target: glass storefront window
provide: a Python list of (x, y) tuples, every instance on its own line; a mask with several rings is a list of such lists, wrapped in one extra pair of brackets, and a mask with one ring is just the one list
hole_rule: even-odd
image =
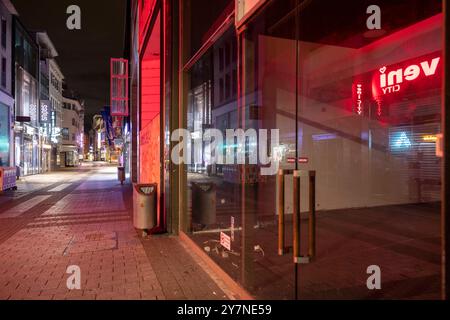
[(9, 166), (10, 150), (10, 133), (9, 110), (9, 106), (0, 103), (0, 167), (4, 167)]
[[(316, 185), (315, 209), (316, 217), (315, 238), (309, 227), (309, 180), (301, 177), (300, 208), (300, 252), (308, 256), (308, 234), (316, 240), (316, 254), (309, 263), (294, 265), (292, 249), (285, 247), (285, 255), (278, 256), (278, 214), (277, 194), (284, 191), (285, 239), (289, 248), (293, 242), (294, 188), (292, 172), (287, 171), (284, 186), (280, 185), (275, 175), (244, 190), (243, 237), (248, 242), (242, 250), (243, 273), (242, 285), (258, 298), (286, 299), (438, 299), (440, 295), (441, 248), (440, 243), (441, 160), (436, 155), (436, 136), (441, 133), (442, 15), (441, 1), (382, 1), (383, 25), (381, 30), (368, 30), (366, 26), (368, 0), (350, 6), (328, 1), (273, 1), (247, 25), (241, 41), (245, 51), (242, 101), (245, 101), (246, 128), (280, 130), (281, 169), (315, 173)], [(369, 290), (367, 286), (367, 270), (375, 265), (383, 274), (383, 291)], [(252, 115), (251, 108), (258, 108), (256, 120)]]
[[(215, 162), (210, 159), (212, 142), (203, 142), (205, 131), (215, 129), (225, 136), (226, 130), (239, 127), (237, 105), (237, 82), (231, 79), (236, 79), (237, 69), (236, 47), (237, 41), (235, 31), (231, 27), (193, 66), (188, 73), (187, 110), (187, 128), (193, 140), (189, 145), (191, 163), (187, 165), (187, 195), (188, 210), (185, 222), (186, 230), (193, 240), (237, 281), (241, 276), (241, 238), (239, 226), (241, 222), (241, 183), (238, 165), (226, 165)], [(220, 236), (225, 232), (229, 232), (233, 227), (233, 237), (230, 250), (225, 250), (220, 244)], [(224, 156), (227, 146), (225, 142), (217, 147)]]
[[(211, 46), (199, 52), (204, 36), (210, 30), (218, 30), (214, 23), (219, 15), (212, 14), (203, 26), (184, 26), (185, 48), (195, 59), (185, 67), (183, 102), (185, 126), (190, 133), (189, 153), (190, 161), (181, 180), (185, 187), (182, 230), (224, 270), (255, 297), (265, 299), (434, 299), (440, 298), (441, 238), (440, 214), (442, 181), (441, 160), (436, 154), (437, 136), (441, 133), (442, 33), (442, 4), (439, 0), (382, 1), (380, 5), (383, 15), (381, 30), (368, 30), (366, 9), (373, 3), (364, 0), (350, 6), (328, 1), (273, 0), (266, 3), (238, 34), (232, 27), (219, 35)], [(225, 137), (227, 129), (279, 131), (279, 144), (268, 152), (273, 159), (277, 159), (284, 179), (276, 174), (261, 177), (260, 166), (247, 162), (252, 155), (246, 147), (256, 144), (259, 151), (266, 142), (246, 140), (244, 144), (221, 142), (218, 152), (237, 151), (247, 160), (245, 165), (218, 164), (210, 159), (212, 145), (204, 138), (205, 130), (215, 129)], [(370, 290), (367, 285), (368, 272), (375, 269), (382, 271), (383, 290)], [(208, 10), (192, 10), (192, 4), (188, 4), (184, 24), (191, 24), (191, 16)]]
[(188, 0), (183, 2), (184, 21), (185, 23), (184, 27), (186, 34), (189, 34), (189, 40), (186, 44), (189, 48), (187, 54), (187, 59), (193, 56), (202, 46), (227, 17), (227, 16), (231, 14), (234, 8), (234, 0), (215, 0), (213, 6), (209, 0)]

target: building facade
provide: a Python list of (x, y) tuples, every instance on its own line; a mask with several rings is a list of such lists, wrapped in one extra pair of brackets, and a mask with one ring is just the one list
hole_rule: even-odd
[(64, 77), (55, 59), (58, 55), (57, 50), (46, 32), (36, 32), (35, 36), (40, 49), (40, 124), (42, 132), (43, 147), (42, 150), (42, 172), (46, 172), (56, 169), (60, 160), (59, 157), (62, 144), (61, 130), (62, 124), (62, 85)]
[(93, 145), (93, 141), (91, 138), (91, 133), (89, 132), (84, 132), (83, 144), (84, 146), (83, 150), (83, 154), (84, 160), (91, 161), (93, 161), (93, 157), (91, 152), (91, 148)]
[(82, 161), (84, 147), (83, 143), (84, 129), (84, 109), (79, 100), (63, 97), (62, 114), (62, 128), (61, 132), (62, 140), (62, 145), (60, 149), (60, 167), (71, 167), (78, 166), (80, 162), (80, 155)]
[(13, 18), (17, 13), (13, 5), (8, 1), (1, 0), (0, 3), (0, 86), (0, 167), (10, 167), (14, 166), (14, 138), (13, 127), (14, 123), (13, 119), (14, 113), (14, 97), (12, 81), (13, 77), (12, 60), (12, 50)]
[(93, 115), (92, 129), (90, 135), (93, 143), (92, 148), (93, 161), (106, 161), (108, 156), (107, 152), (108, 150), (106, 140), (106, 129), (104, 121), (102, 115)]
[(15, 155), (15, 165), (20, 168), (20, 175), (26, 175), (37, 174), (41, 172), (42, 167), (41, 158), (42, 143), (39, 116), (39, 47), (32, 35), (26, 30), (19, 20), (15, 17), (13, 21), (14, 27), (15, 88), (15, 125), (14, 129)]
[[(63, 145), (62, 135), (61, 131), (63, 127), (63, 86), (64, 76), (60, 68), (56, 62), (57, 61), (53, 59), (49, 61), (49, 69), (50, 75), (49, 79), (50, 83), (49, 88), (50, 96), (50, 100), (52, 108), (52, 116), (53, 126), (52, 131), (53, 149), (56, 149), (56, 153), (57, 155), (61, 153), (61, 149)], [(56, 165), (59, 166), (61, 165), (61, 159), (56, 158)]]
[[(442, 87), (445, 82), (443, 27), (445, 15), (441, 1), (381, 1), (384, 22), (379, 29), (368, 28), (370, 1), (360, 1), (351, 7), (327, 1), (271, 1), (221, 0), (153, 1), (130, 1), (130, 126), (131, 130), (130, 169), (132, 182), (158, 184), (158, 230), (176, 234), (213, 267), (242, 295), (265, 299), (394, 299), (441, 298), (448, 289), (444, 284), (448, 269), (442, 254), (447, 246), (446, 222), (445, 169), (441, 145), (446, 120)], [(370, 265), (385, 270), (382, 291), (368, 290), (367, 281)], [(412, 286), (421, 286), (421, 292), (407, 290)], [(185, 161), (174, 161), (174, 154)]]

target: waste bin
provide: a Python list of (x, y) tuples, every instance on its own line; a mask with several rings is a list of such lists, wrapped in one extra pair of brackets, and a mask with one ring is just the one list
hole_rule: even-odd
[(192, 182), (192, 218), (194, 223), (205, 225), (210, 225), (216, 223), (216, 185), (213, 183), (206, 183)]
[(16, 179), (19, 180), (21, 175), (21, 170), (20, 166), (16, 166)]
[(153, 228), (157, 225), (157, 184), (134, 184), (133, 191), (133, 223), (135, 228), (141, 230), (147, 231)]
[(121, 182), (122, 186), (125, 180), (125, 168), (123, 167), (118, 167), (118, 180)]

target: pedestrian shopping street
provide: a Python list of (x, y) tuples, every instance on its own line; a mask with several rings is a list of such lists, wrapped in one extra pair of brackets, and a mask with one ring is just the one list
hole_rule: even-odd
[[(103, 163), (94, 165), (88, 163), (77, 169), (68, 169), (49, 174), (27, 177), (18, 182), (20, 192), (9, 191), (0, 195), (0, 287), (0, 299), (90, 299), (227, 299), (228, 297), (202, 268), (195, 262), (198, 258), (187, 252), (177, 238), (165, 236), (142, 239), (132, 226), (131, 186), (121, 186), (116, 177), (117, 168)], [(67, 281), (71, 274), (66, 273), (67, 267), (72, 265), (80, 266), (81, 275), (81, 290), (68, 290)]]

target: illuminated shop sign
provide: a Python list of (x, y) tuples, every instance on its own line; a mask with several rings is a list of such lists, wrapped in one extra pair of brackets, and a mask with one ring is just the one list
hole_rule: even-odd
[(422, 140), (425, 142), (436, 143), (438, 139), (437, 135), (426, 135), (422, 137)]
[[(308, 164), (309, 162), (309, 158), (305, 157), (299, 157), (298, 159), (298, 163), (301, 164)], [(295, 163), (296, 158), (295, 157), (291, 157), (287, 159), (287, 163), (291, 163), (289, 164)]]
[(379, 86), (383, 94), (389, 94), (394, 92), (398, 92), (402, 89), (402, 84), (407, 81), (413, 81), (421, 77), (428, 77), (436, 75), (436, 73), (440, 60), (440, 56), (429, 61), (428, 60), (424, 61), (419, 64), (412, 64), (405, 68), (399, 68), (390, 72), (386, 66), (379, 69), (380, 75), (380, 79)]
[(49, 106), (51, 102), (44, 100), (41, 101), (40, 114), (40, 122), (43, 123), (50, 123), (51, 121), (51, 111)]
[(426, 55), (396, 63), (383, 66), (379, 69), (370, 71), (353, 77), (352, 100), (352, 108), (353, 112), (359, 115), (379, 117), (384, 117), (388, 116), (391, 107), (406, 99), (412, 99), (429, 95), (431, 90), (439, 89), (441, 86), (441, 77), (442, 63), (441, 52), (435, 52)]
[(358, 83), (356, 86), (356, 111), (358, 115), (362, 115), (363, 111), (363, 101), (362, 99), (363, 95), (363, 91), (362, 84)]
[(401, 131), (397, 132), (391, 133), (390, 140), (390, 146), (392, 151), (405, 149), (409, 149), (412, 145), (411, 140), (409, 136), (409, 133), (404, 131)]
[(37, 122), (37, 106), (34, 104), (30, 104), (29, 106), (29, 110), (31, 121), (32, 122)]
[(36, 129), (30, 126), (26, 125), (24, 127), (24, 132), (28, 135), (35, 135), (36, 133)]
[(437, 134), (436, 137), (436, 156), (440, 158), (443, 158), (444, 154), (444, 148), (443, 143), (444, 139), (443, 138), (443, 134)]

